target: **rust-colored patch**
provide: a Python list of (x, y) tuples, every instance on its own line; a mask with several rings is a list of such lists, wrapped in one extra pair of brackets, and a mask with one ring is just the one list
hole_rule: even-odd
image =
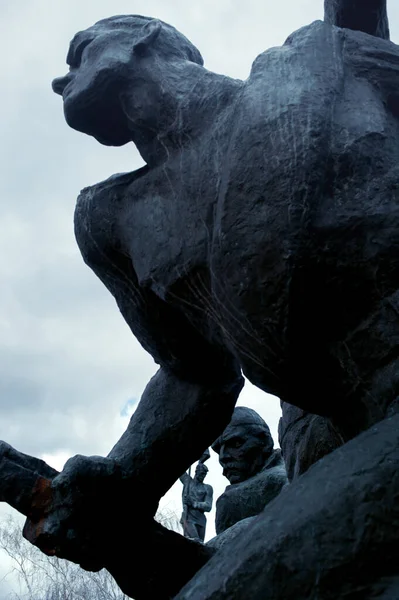
[(49, 513), (51, 508), (53, 499), (52, 488), (52, 481), (48, 479), (39, 476), (32, 491), (32, 498), (31, 509), (29, 517), (35, 520), (35, 517), (40, 520), (44, 516)]
[[(53, 500), (52, 485), (52, 481), (42, 477), (38, 477), (33, 488), (31, 505), (28, 517), (24, 527), (23, 534), (26, 539), (34, 545), (38, 545), (43, 552), (50, 556), (55, 556), (55, 549), (52, 547), (48, 547), (42, 542), (46, 539), (44, 531), (46, 519), (52, 507)], [(40, 540), (41, 536), (44, 539)]]

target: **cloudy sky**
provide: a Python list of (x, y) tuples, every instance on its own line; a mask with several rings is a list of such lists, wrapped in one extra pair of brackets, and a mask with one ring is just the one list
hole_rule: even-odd
[[(292, 31), (322, 16), (322, 0), (149, 0), (0, 0), (0, 52), (1, 60), (0, 133), (0, 204), (2, 232), (0, 239), (0, 437), (22, 451), (44, 457), (55, 466), (61, 467), (66, 458), (75, 454), (106, 454), (126, 427), (129, 417), (147, 382), (156, 369), (152, 360), (134, 339), (120, 315), (110, 294), (83, 263), (74, 239), (72, 220), (76, 197), (81, 188), (106, 178), (114, 172), (135, 170), (143, 163), (132, 144), (119, 149), (100, 146), (95, 140), (69, 129), (64, 122), (61, 99), (50, 91), (51, 79), (66, 72), (65, 60), (68, 44), (74, 33), (111, 14), (137, 13), (157, 17), (175, 26), (197, 45), (204, 57), (206, 68), (238, 78), (246, 78), (255, 55), (271, 46), (280, 45)], [(255, 408), (266, 419), (275, 435), (280, 412), (278, 401), (247, 384), (239, 403)], [(208, 464), (211, 470), (207, 481), (214, 486), (217, 497), (226, 485), (215, 455)], [(162, 503), (180, 512), (181, 486), (178, 482)], [(391, 2), (390, 11), (392, 39), (399, 40), (399, 8)], [(213, 515), (209, 519), (208, 536), (213, 534)]]

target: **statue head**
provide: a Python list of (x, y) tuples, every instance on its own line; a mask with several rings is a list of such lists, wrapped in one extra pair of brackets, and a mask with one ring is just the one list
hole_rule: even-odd
[(268, 426), (258, 413), (251, 409), (244, 407), (235, 407), (231, 421), (220, 437), (212, 445), (213, 450), (219, 454), (219, 461), (223, 468), (223, 473), (231, 484), (240, 483), (255, 475), (261, 470), (273, 451), (274, 443)]
[[(68, 124), (73, 128), (93, 136), (100, 142), (106, 145), (119, 146), (133, 140), (132, 131), (139, 137), (141, 126), (150, 127), (153, 120), (158, 127), (160, 119), (168, 117), (168, 107), (163, 94), (161, 82), (167, 71), (167, 62), (182, 63), (192, 62), (202, 66), (203, 61), (199, 52), (188, 39), (171, 26), (159, 20), (137, 15), (124, 15), (101, 20), (91, 27), (76, 34), (71, 43), (67, 57), (67, 63), (70, 68), (69, 73), (53, 81), (53, 90), (63, 96), (65, 117)], [(124, 108), (128, 103), (129, 111)]]
[(199, 462), (196, 468), (195, 473), (195, 479), (202, 483), (204, 480), (208, 472), (208, 468), (204, 463), (200, 462)]

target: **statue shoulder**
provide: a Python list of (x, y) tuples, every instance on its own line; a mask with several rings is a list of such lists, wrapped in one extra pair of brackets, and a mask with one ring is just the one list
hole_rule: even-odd
[(75, 220), (82, 218), (93, 217), (95, 213), (100, 213), (111, 209), (115, 209), (115, 205), (124, 197), (127, 189), (129, 189), (129, 198), (134, 199), (134, 183), (147, 174), (149, 170), (147, 166), (141, 168), (132, 172), (115, 174), (103, 181), (83, 189), (78, 196), (75, 211)]
[(116, 222), (126, 196), (126, 191), (129, 190), (129, 200), (134, 201), (134, 192), (135, 182), (148, 172), (148, 167), (146, 166), (133, 172), (116, 174), (101, 182), (83, 189), (78, 196), (74, 216), (75, 236), (85, 262), (90, 263), (90, 255), (118, 243), (115, 231)]
[[(270, 79), (275, 78), (275, 73), (280, 67), (282, 62), (286, 64), (295, 63), (293, 66), (297, 66), (297, 61), (302, 57), (305, 61), (312, 57), (312, 53), (304, 53), (300, 51), (316, 46), (322, 45), (326, 46), (326, 39), (332, 35), (339, 35), (339, 30), (334, 31), (332, 26), (319, 20), (302, 27), (290, 34), (283, 45), (269, 48), (257, 56), (252, 64), (250, 78), (257, 78), (263, 75)], [(329, 51), (324, 49), (323, 54)], [(283, 81), (281, 73), (279, 78)]]

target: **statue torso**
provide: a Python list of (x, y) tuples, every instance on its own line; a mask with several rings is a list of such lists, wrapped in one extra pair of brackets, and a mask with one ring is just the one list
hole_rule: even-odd
[(188, 501), (187, 506), (187, 519), (193, 523), (203, 524), (207, 521), (203, 511), (195, 508), (190, 503), (199, 502), (205, 502), (207, 495), (207, 484), (199, 482), (192, 478), (190, 478), (186, 484), (183, 493), (183, 498), (187, 498)]
[[(386, 310), (398, 310), (396, 266), (399, 250), (398, 189), (398, 165), (399, 107), (394, 93), (399, 88), (398, 49), (387, 41), (375, 39), (375, 57), (366, 34), (339, 30), (319, 22), (294, 34), (289, 44), (262, 54), (254, 64), (252, 74), (230, 111), (198, 140), (170, 158), (166, 165), (149, 171), (119, 188), (115, 225), (123, 252), (129, 255), (140, 285), (152, 289), (159, 297), (191, 314), (206, 337), (210, 330), (238, 357), (247, 377), (260, 387), (288, 400), (300, 388), (306, 386), (310, 411), (326, 386), (326, 413), (344, 390), (354, 390), (356, 378), (365, 380), (378, 362), (388, 361), (399, 332), (388, 331), (381, 321), (381, 307), (389, 299)], [(362, 333), (368, 319), (374, 319), (380, 332), (377, 346), (364, 351), (367, 335)], [(352, 361), (350, 369), (343, 369), (343, 362)], [(367, 40), (367, 51), (361, 47), (365, 36)]]
[(189, 478), (184, 486), (183, 496), (189, 498), (189, 500), (198, 502), (202, 502), (206, 499), (207, 489), (206, 484), (200, 482), (195, 480), (194, 478)]
[[(300, 389), (306, 389), (310, 411), (319, 405), (322, 393), (328, 411), (363, 382), (371, 389), (374, 383), (369, 378), (377, 365), (390, 360), (397, 344), (399, 329), (391, 329), (397, 304), (399, 235), (398, 185), (399, 90), (399, 49), (392, 44), (357, 32), (340, 30), (321, 23), (316, 23), (294, 34), (289, 45), (268, 51), (257, 59), (235, 122), (247, 126), (235, 130), (231, 154), (235, 159), (226, 179), (225, 193), (219, 199), (215, 228), (220, 250), (213, 263), (215, 273), (224, 274), (217, 291), (220, 303), (230, 310), (223, 311), (224, 326), (234, 331), (237, 346), (245, 348), (241, 361), (244, 371), (253, 382), (283, 398), (294, 399)], [(387, 298), (394, 304), (388, 329), (379, 319)], [(365, 342), (370, 330), (367, 324), (371, 317), (378, 332), (378, 348)]]

